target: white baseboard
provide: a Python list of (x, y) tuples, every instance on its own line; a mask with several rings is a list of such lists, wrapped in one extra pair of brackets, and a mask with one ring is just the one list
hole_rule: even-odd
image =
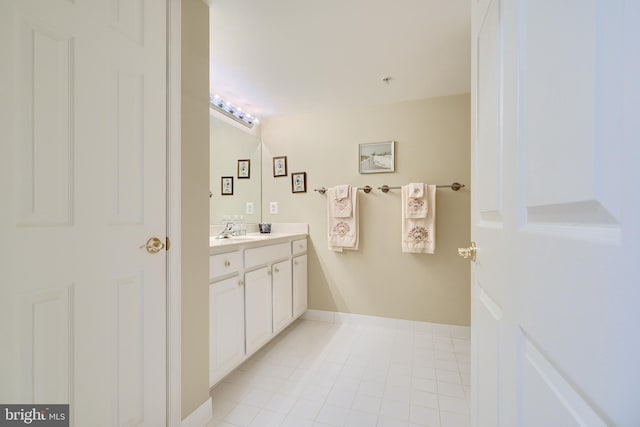
[(451, 325), (436, 323), (389, 318), (382, 317), (347, 313), (329, 311), (308, 309), (300, 318), (308, 320), (345, 324), (388, 328), (393, 329), (410, 331), (418, 333), (429, 333), (438, 336), (447, 336), (455, 338), (470, 339), (470, 327), (466, 326)]
[(212, 401), (210, 396), (206, 401), (190, 414), (183, 420), (181, 426), (184, 427), (203, 427), (213, 419)]

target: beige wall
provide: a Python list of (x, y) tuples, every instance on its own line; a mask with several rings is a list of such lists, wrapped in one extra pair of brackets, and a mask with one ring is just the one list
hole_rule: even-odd
[(182, 418), (186, 417), (209, 398), (208, 375), (208, 253), (209, 213), (208, 199), (209, 183), (209, 111), (208, 102), (209, 74), (209, 18), (208, 7), (200, 0), (182, 0), (182, 42), (181, 95), (182, 122), (181, 145), (182, 181), (181, 186), (182, 208), (181, 228), (182, 258), (181, 262), (182, 280), (182, 327), (181, 331), (182, 347)]
[[(310, 227), (309, 272), (309, 308), (460, 325), (470, 325), (470, 262), (457, 256), (457, 247), (469, 246), (470, 200), (468, 188), (457, 192), (443, 189), (437, 190), (437, 249), (434, 255), (400, 253), (400, 198), (398, 190), (384, 194), (376, 189), (370, 194), (360, 193), (360, 249), (356, 252), (335, 253), (327, 249), (326, 224), (326, 197), (314, 192), (314, 188), (342, 184), (379, 186), (385, 184), (396, 186), (412, 182), (446, 184), (456, 181), (469, 185), (470, 179), (470, 99), (468, 94), (402, 103), (381, 107), (282, 117), (264, 120), (262, 124), (263, 154), (263, 222), (308, 222)], [(396, 140), (396, 173), (358, 174), (358, 143)], [(288, 172), (306, 171), (308, 175), (308, 193), (292, 195), (290, 178), (272, 178), (271, 158), (280, 155), (288, 156)], [(279, 201), (279, 214), (270, 216), (268, 206), (270, 201)]]

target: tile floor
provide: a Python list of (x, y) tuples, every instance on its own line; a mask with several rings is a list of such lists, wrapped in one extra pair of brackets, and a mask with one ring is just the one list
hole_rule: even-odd
[(214, 419), (207, 427), (255, 426), (260, 427), (277, 426), (298, 427), (317, 426), (399, 427), (408, 426), (469, 427), (470, 363), (469, 329), (416, 322), (407, 322), (394, 329), (382, 327), (298, 320), (212, 389)]

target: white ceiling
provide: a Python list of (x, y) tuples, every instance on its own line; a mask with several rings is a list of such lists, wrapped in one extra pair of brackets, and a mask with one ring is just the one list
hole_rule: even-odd
[[(211, 90), (251, 114), (264, 117), (347, 107), (359, 107), (464, 93), (470, 91), (470, 0), (211, 0), (211, 63), (210, 78)], [(385, 85), (382, 78), (392, 76), (391, 84)]]

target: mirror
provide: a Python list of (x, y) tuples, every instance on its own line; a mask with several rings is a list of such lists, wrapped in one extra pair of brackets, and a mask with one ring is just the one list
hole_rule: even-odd
[[(261, 142), (259, 137), (250, 133), (252, 131), (242, 129), (240, 125), (233, 124), (217, 116), (212, 112), (210, 116), (210, 189), (212, 196), (210, 200), (210, 224), (221, 224), (225, 218), (231, 218), (243, 216), (245, 223), (261, 223), (261, 169), (262, 165), (261, 156)], [(247, 213), (247, 203), (253, 203), (253, 213)]]

